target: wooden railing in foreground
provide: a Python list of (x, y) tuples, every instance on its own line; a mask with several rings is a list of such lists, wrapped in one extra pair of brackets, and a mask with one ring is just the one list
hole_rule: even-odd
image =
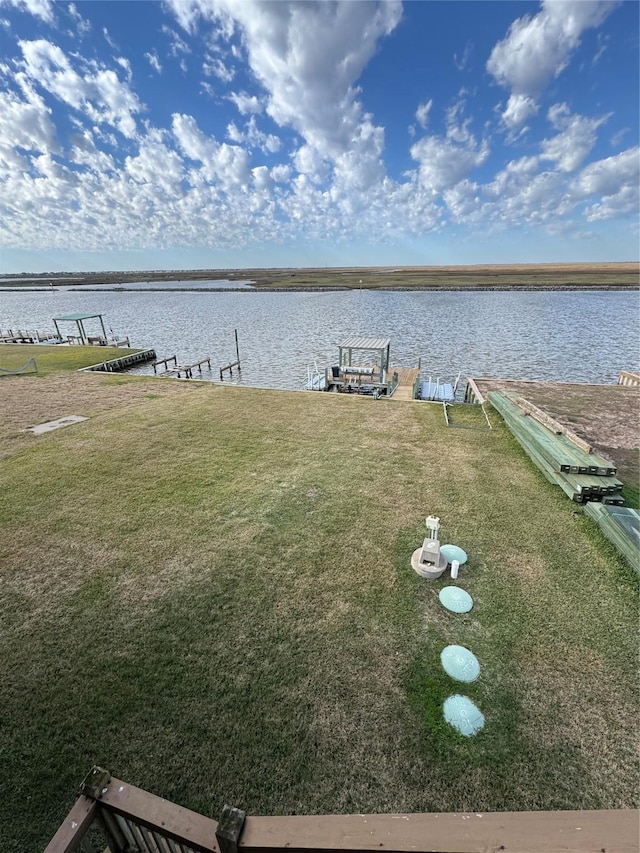
[[(246, 817), (243, 812), (225, 806), (220, 823), (114, 778), (100, 768), (94, 768), (83, 784), (82, 793), (44, 853), (104, 850), (104, 844), (114, 853), (285, 853), (375, 853), (494, 853), (499, 850), (508, 853), (577, 853), (631, 853), (639, 849), (639, 812), (630, 810), (490, 813), (296, 816), (288, 817)], [(102, 833), (101, 842), (91, 847), (87, 833), (98, 826)]]

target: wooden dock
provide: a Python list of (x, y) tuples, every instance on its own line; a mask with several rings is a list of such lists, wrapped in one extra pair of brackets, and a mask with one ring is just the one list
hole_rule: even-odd
[(36, 330), (17, 330), (10, 329), (6, 330), (0, 330), (0, 343), (24, 343), (28, 344), (43, 343), (47, 342), (58, 343), (59, 339), (55, 332)]
[[(193, 372), (197, 369), (201, 375), (203, 371), (203, 365), (207, 365), (208, 370), (211, 371), (211, 360), (209, 356), (203, 358), (195, 362), (187, 364), (180, 364), (176, 361), (178, 356), (175, 355), (154, 361), (153, 365), (154, 373), (163, 378), (175, 378), (194, 379)], [(165, 370), (158, 374), (157, 367), (164, 364)], [(174, 366), (169, 368), (169, 362), (173, 362)]]
[(394, 372), (398, 374), (398, 384), (393, 394), (390, 399), (397, 402), (405, 402), (414, 400), (414, 386), (417, 378), (420, 372), (419, 368), (395, 367), (389, 367), (389, 375), (393, 376)]
[(84, 371), (119, 372), (141, 363), (156, 359), (156, 353), (154, 349), (145, 349), (114, 359), (96, 364), (85, 368), (80, 369)]

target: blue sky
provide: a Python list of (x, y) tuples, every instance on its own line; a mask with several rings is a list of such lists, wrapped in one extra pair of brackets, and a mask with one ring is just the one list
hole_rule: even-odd
[(610, 0), (544, 0), (540, 2), (287, 2), (250, 0), (166, 0), (162, 2), (52, 2), (48, 0), (0, 0), (0, 270), (4, 272), (106, 269), (435, 264), (634, 260), (638, 258), (639, 129), (639, 3)]

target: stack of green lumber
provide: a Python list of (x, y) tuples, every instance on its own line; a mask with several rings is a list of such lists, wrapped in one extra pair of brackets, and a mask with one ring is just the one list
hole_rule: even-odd
[(630, 563), (636, 570), (640, 572), (640, 513), (635, 509), (595, 503), (589, 503), (584, 506), (585, 512), (597, 522), (603, 533), (624, 555)]
[(555, 432), (525, 412), (526, 402), (515, 393), (504, 391), (490, 391), (487, 396), (525, 451), (541, 470), (550, 482), (557, 485), (576, 503), (601, 502), (621, 505), (623, 500), (620, 494), (623, 484), (615, 477), (616, 469), (611, 463), (596, 454), (588, 453), (578, 446), (565, 435)]

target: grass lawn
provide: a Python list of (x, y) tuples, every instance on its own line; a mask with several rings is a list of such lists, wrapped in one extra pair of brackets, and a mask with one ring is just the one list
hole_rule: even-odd
[[(20, 368), (32, 357), (36, 360), (38, 371), (37, 375), (42, 377), (58, 371), (76, 370), (129, 354), (138, 350), (119, 347), (86, 346), (42, 345), (14, 344), (0, 344), (0, 367), (10, 370), (16, 370)], [(0, 376), (0, 381), (9, 381), (14, 377), (8, 376), (4, 377)]]
[[(3, 851), (39, 851), (65, 815), (87, 770), (96, 762), (126, 781), (217, 818), (224, 801), (256, 814), (637, 807), (637, 593), (635, 577), (590, 521), (534, 469), (496, 416), (492, 433), (444, 427), (442, 406), (148, 380), (114, 388), (114, 376), (68, 376), (77, 388), (115, 394), (112, 407), (93, 410), (90, 420), (64, 430), (7, 444), (0, 467), (3, 486), (0, 504), (0, 834)], [(440, 515), (443, 540), (463, 546), (471, 556), (458, 581), (476, 600), (471, 613), (457, 616), (443, 611), (436, 595), (446, 581), (427, 582), (410, 570), (410, 555), (424, 537), (424, 516)], [(487, 718), (484, 731), (470, 740), (458, 735), (441, 720), (442, 701), (457, 691), (473, 697)], [(482, 665), (481, 679), (469, 686), (454, 683), (440, 670), (439, 653), (450, 642), (471, 647)], [(53, 378), (16, 380), (24, 396), (46, 388)], [(457, 423), (482, 427), (461, 410)]]

